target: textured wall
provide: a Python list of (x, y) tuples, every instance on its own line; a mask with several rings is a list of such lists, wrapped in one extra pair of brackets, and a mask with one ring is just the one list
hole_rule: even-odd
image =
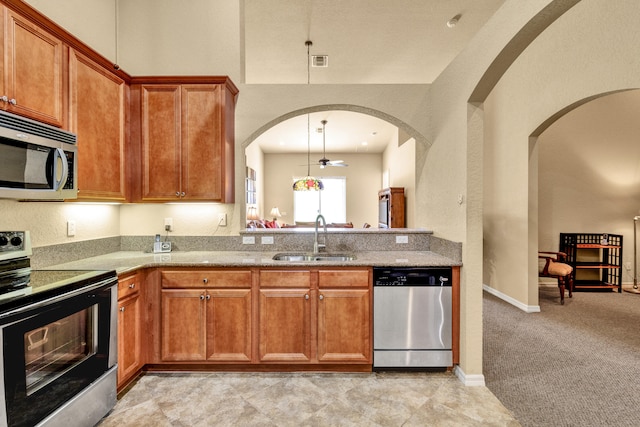
[[(2, 220), (2, 230), (26, 230), (31, 232), (32, 245), (35, 247), (108, 237), (119, 236), (119, 205), (52, 202), (19, 202), (12, 200), (0, 200), (0, 216)], [(76, 235), (72, 237), (67, 236), (67, 220), (72, 220), (76, 222)]]
[[(640, 11), (635, 0), (608, 2), (597, 0), (582, 0), (545, 31), (515, 62), (502, 78), (484, 104), (486, 132), (484, 179), (485, 273), (485, 283), (531, 308), (538, 305), (537, 272), (538, 226), (543, 226), (539, 221), (537, 192), (542, 200), (547, 195), (538, 189), (538, 174), (543, 175), (544, 163), (535, 171), (535, 163), (542, 161), (529, 146), (537, 141), (529, 139), (559, 113), (598, 95), (617, 90), (640, 87), (640, 77), (636, 71), (640, 68), (640, 56), (636, 55), (640, 42), (640, 33), (637, 28)], [(600, 168), (580, 167), (581, 158), (590, 150), (579, 138), (573, 141), (573, 154), (563, 153), (564, 167), (573, 173), (573, 180), (597, 180), (602, 173)], [(617, 228), (615, 221), (619, 214), (631, 220), (633, 212), (616, 212), (622, 205), (608, 204), (613, 210), (605, 214), (605, 206), (599, 207), (600, 213), (613, 220), (611, 228)], [(582, 209), (577, 214), (585, 217), (584, 227), (596, 226), (603, 227), (602, 219), (589, 218), (589, 214)], [(620, 183), (609, 182), (610, 192), (620, 192)], [(562, 209), (562, 204), (544, 202), (546, 207)], [(599, 159), (613, 166), (606, 156), (597, 155)], [(560, 210), (559, 217), (566, 215)]]

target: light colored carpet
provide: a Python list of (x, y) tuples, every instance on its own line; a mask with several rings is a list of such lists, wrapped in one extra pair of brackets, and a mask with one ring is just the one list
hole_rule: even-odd
[(484, 299), (484, 370), (486, 385), (515, 416), (523, 426), (640, 426), (640, 295), (608, 292), (575, 292), (573, 298), (565, 298), (565, 306), (560, 305), (558, 290), (554, 287), (540, 287), (540, 313), (529, 314), (485, 292)]

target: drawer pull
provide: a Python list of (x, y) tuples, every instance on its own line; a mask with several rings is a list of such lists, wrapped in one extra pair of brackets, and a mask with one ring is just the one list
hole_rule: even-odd
[(208, 278), (204, 278), (203, 281), (204, 284), (208, 284), (209, 281)]
[(135, 283), (133, 283), (129, 285), (130, 290), (131, 289), (134, 289), (135, 287)]
[(308, 294), (305, 294), (304, 298), (306, 299), (304, 300), (309, 300), (309, 298), (310, 298)]

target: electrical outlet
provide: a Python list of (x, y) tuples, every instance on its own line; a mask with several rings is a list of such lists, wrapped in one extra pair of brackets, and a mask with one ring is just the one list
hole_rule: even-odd
[(253, 236), (243, 236), (242, 241), (243, 244), (255, 244), (255, 237)]
[(68, 237), (72, 237), (75, 236), (76, 232), (76, 222), (73, 220), (68, 220), (67, 223), (67, 235)]
[(396, 244), (407, 244), (408, 242), (408, 236), (396, 236)]
[(261, 244), (274, 244), (274, 237), (272, 236), (265, 236), (261, 237)]
[(218, 216), (218, 225), (221, 226), (227, 226), (227, 217), (226, 213), (219, 213)]
[(631, 270), (631, 262), (625, 262), (625, 268), (627, 271)]
[(173, 222), (172, 218), (164, 218), (164, 227), (165, 231), (170, 232), (174, 231), (173, 230)]

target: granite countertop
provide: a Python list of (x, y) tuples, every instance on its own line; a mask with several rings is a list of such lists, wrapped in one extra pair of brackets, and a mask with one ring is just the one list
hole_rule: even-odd
[(462, 264), (451, 259), (430, 251), (374, 251), (350, 253), (356, 259), (348, 261), (276, 261), (271, 258), (278, 252), (236, 251), (179, 251), (167, 253), (149, 253), (134, 251), (122, 251), (51, 266), (45, 269), (108, 270), (114, 270), (119, 274), (131, 272), (141, 268), (154, 267), (256, 267), (339, 266), (343, 267), (354, 266), (424, 266), (428, 267), (457, 266)]

